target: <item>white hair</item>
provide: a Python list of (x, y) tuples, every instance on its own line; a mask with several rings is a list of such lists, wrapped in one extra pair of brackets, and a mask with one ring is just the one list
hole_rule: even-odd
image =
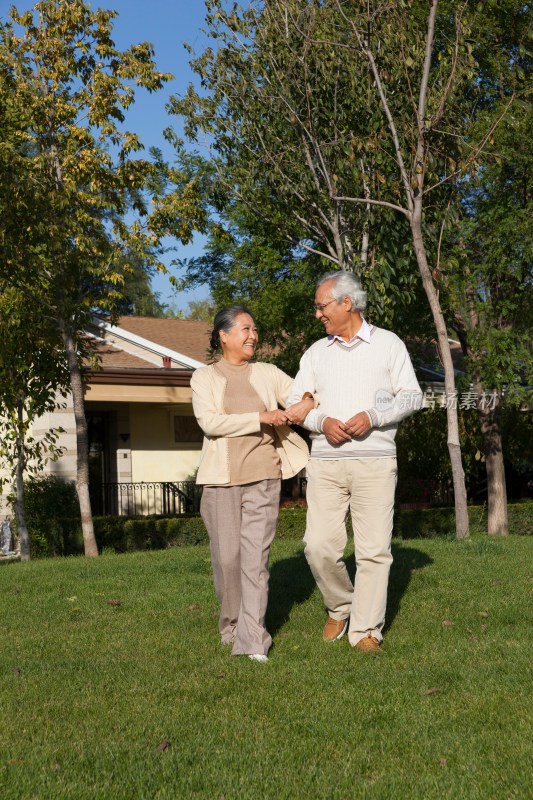
[(361, 312), (365, 310), (367, 303), (367, 292), (362, 289), (360, 278), (352, 273), (343, 270), (327, 273), (321, 277), (318, 283), (318, 287), (329, 281), (333, 282), (331, 294), (337, 303), (341, 303), (346, 296), (350, 298), (352, 305), (352, 311), (357, 311)]

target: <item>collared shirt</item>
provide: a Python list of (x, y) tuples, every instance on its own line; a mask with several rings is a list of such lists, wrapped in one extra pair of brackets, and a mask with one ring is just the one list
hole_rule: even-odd
[(337, 335), (328, 335), (327, 347), (337, 341), (342, 345), (349, 348), (352, 345), (359, 339), (367, 343), (370, 343), (371, 327), (363, 317), (361, 326), (355, 336), (347, 342), (347, 341)]

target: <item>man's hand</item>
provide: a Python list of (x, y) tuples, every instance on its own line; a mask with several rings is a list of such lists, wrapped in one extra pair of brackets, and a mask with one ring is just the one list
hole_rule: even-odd
[(289, 423), (292, 423), (300, 425), (305, 419), (309, 413), (314, 407), (314, 398), (305, 398), (285, 409), (286, 415)]
[(362, 437), (370, 430), (371, 426), (369, 415), (364, 411), (358, 413), (348, 420), (346, 421), (345, 426), (346, 431), (352, 439), (353, 438)]
[(330, 444), (340, 444), (347, 441), (350, 441), (351, 435), (347, 432), (345, 423), (337, 419), (331, 417), (327, 417), (322, 424), (322, 430)]

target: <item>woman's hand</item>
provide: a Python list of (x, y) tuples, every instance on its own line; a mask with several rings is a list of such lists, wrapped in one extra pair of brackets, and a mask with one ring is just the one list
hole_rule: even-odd
[(288, 420), (287, 414), (285, 410), (277, 409), (273, 411), (266, 411), (260, 412), (259, 416), (259, 420), (261, 424), (270, 425), (277, 427), (282, 426), (287, 424)]
[(300, 425), (305, 419), (309, 413), (315, 406), (314, 398), (305, 398), (286, 409), (284, 409), (289, 423), (292, 423)]

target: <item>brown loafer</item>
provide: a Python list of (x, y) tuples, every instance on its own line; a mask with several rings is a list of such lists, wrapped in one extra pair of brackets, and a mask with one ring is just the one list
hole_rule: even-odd
[(375, 652), (380, 651), (381, 647), (381, 643), (374, 637), (369, 633), (367, 636), (357, 642), (354, 646), (355, 649), (365, 652)]
[(348, 626), (349, 618), (338, 620), (329, 617), (323, 631), (323, 637), (325, 641), (332, 642), (338, 640), (346, 633)]

